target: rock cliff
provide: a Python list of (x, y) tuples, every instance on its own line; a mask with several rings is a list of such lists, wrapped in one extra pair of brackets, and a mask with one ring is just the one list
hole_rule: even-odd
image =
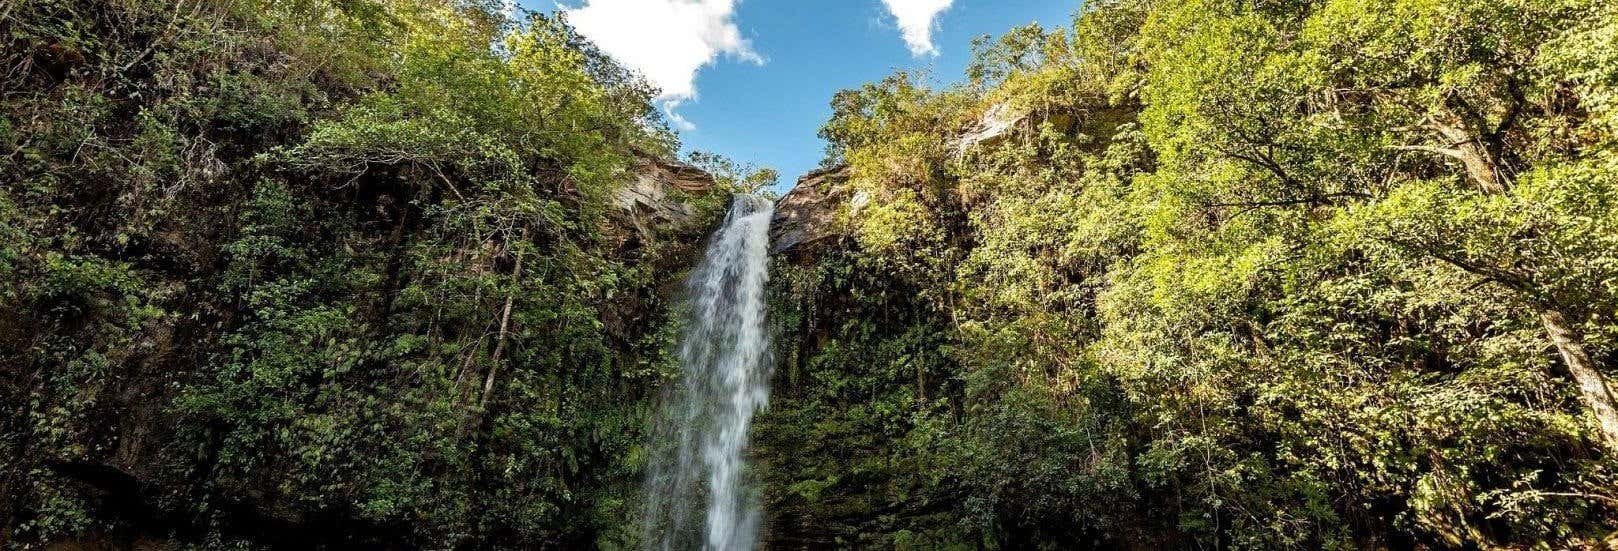
[(819, 244), (838, 235), (836, 226), (837, 216), (844, 206), (856, 198), (848, 185), (849, 172), (846, 166), (839, 166), (813, 171), (800, 178), (795, 187), (777, 202), (771, 229), (772, 252), (800, 260), (811, 254)]
[(640, 157), (627, 175), (625, 184), (614, 193), (613, 203), (620, 211), (621, 220), (635, 232), (642, 241), (652, 240), (660, 233), (691, 234), (703, 231), (701, 212), (696, 201), (713, 191), (716, 184), (712, 175), (700, 169), (683, 163), (662, 160), (650, 155)]

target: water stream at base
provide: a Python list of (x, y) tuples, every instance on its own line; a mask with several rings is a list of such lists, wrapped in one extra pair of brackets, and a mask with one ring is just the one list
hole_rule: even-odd
[(744, 454), (753, 413), (767, 405), (769, 365), (767, 328), (765, 324), (765, 287), (768, 280), (769, 227), (774, 207), (767, 199), (749, 195), (736, 195), (722, 226), (712, 237), (703, 260), (687, 281), (686, 324), (678, 352), (682, 367), (681, 381), (669, 387), (654, 425), (646, 490), (644, 537), (648, 549), (670, 551), (701, 549), (716, 551), (749, 550), (756, 545), (760, 509), (757, 498), (745, 480)]

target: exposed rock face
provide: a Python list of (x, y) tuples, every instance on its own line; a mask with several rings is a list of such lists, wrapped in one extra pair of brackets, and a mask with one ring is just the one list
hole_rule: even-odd
[[(659, 272), (674, 274), (699, 260), (704, 237), (717, 221), (711, 195), (716, 193), (716, 180), (712, 175), (698, 168), (683, 163), (667, 161), (653, 155), (640, 153), (611, 199), (612, 219), (610, 232), (620, 250), (630, 253), (656, 243), (664, 249), (652, 268)], [(605, 330), (626, 346), (631, 346), (657, 307), (649, 295), (625, 294), (617, 298), (616, 307), (602, 311), (602, 322)], [(660, 292), (669, 297), (677, 291), (677, 278), (671, 277)]]
[(845, 203), (852, 203), (857, 199), (847, 185), (849, 174), (846, 165), (813, 171), (800, 178), (795, 187), (777, 202), (771, 229), (772, 252), (795, 258), (807, 256), (822, 242), (837, 235), (836, 218)]
[(614, 204), (643, 241), (653, 239), (658, 233), (669, 231), (680, 233), (699, 230), (693, 226), (700, 222), (698, 209), (693, 200), (710, 193), (716, 185), (714, 177), (701, 169), (681, 163), (664, 161), (650, 156), (642, 156), (632, 170), (629, 182), (615, 193)]
[(952, 146), (952, 152), (955, 156), (959, 156), (979, 145), (992, 145), (1000, 142), (1005, 138), (1022, 122), (1026, 119), (1026, 115), (1015, 114), (1009, 104), (1001, 103), (993, 106), (979, 119), (978, 123), (957, 139)]
[(1048, 121), (1055, 125), (1059, 131), (1065, 132), (1072, 129), (1077, 119), (1069, 114), (1049, 114), (1025, 111), (1019, 111), (1008, 103), (999, 103), (989, 108), (973, 127), (969, 129), (951, 142), (951, 155), (958, 158), (977, 148), (994, 146), (1015, 135), (1033, 135), (1040, 125)]

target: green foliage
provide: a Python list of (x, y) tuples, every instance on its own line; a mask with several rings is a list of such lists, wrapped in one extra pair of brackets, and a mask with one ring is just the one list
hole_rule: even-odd
[[(1609, 386), (1618, 357), (1618, 9), (1590, 0), (1114, 1), (1088, 3), (1069, 30), (1026, 26), (978, 44), (963, 85), (934, 90), (908, 72), (833, 97), (826, 165), (847, 165), (842, 239), (807, 264), (778, 266), (772, 296), (780, 359), (775, 396), (755, 435), (774, 539), (783, 545), (891, 548), (1591, 548), (1611, 544), (1618, 527), (1618, 468), (1588, 380)], [(24, 549), (100, 534), (167, 539), (196, 549), (323, 546), (634, 548), (635, 494), (650, 396), (673, 372), (665, 290), (689, 243), (624, 243), (609, 214), (609, 197), (637, 157), (670, 157), (677, 145), (651, 102), (657, 93), (551, 16), (509, 22), (491, 0), (322, 0), (206, 2), (27, 0), (0, 6), (0, 180), (0, 457), (0, 541)], [(725, 192), (763, 190), (779, 176), (715, 155), (694, 155)], [(723, 208), (724, 192), (689, 198), (709, 220)]]
[[(678, 147), (651, 103), (656, 91), (589, 45), (560, 19), (535, 15), (516, 25), (491, 2), (334, 0), (200, 2), (30, 0), (0, 9), (6, 73), (0, 159), (0, 322), (0, 453), (9, 459), (0, 470), (0, 539), (23, 548), (100, 534), (171, 539), (199, 547), (401, 545), (413, 547), (634, 545), (632, 492), (650, 395), (671, 370), (665, 353), (671, 334), (662, 297), (678, 252), (653, 243), (632, 251), (616, 240), (607, 200), (637, 156), (668, 157)], [(723, 205), (696, 201), (709, 218)], [(748, 186), (770, 178), (739, 172)]]
[[(1610, 6), (1584, 1), (1167, 3), (1142, 0), (1088, 4), (1069, 34), (1025, 27), (979, 47), (964, 86), (940, 91), (920, 89), (906, 73), (838, 95), (823, 134), (831, 144), (827, 163), (848, 165), (854, 197), (843, 226), (851, 237), (811, 265), (777, 279), (789, 360), (788, 397), (764, 426), (780, 524), (829, 527), (792, 537), (888, 545), (918, 540), (1006, 548), (1093, 546), (1233, 548), (1492, 547), (1578, 548), (1603, 545), (1618, 528), (1613, 456), (1556, 333), (1572, 334), (1609, 386), (1614, 362), (1614, 189)], [(992, 138), (960, 142), (998, 117), (1008, 131)], [(1565, 313), (1573, 328), (1553, 327), (1545, 312)], [(808, 434), (809, 450), (775, 441)], [(923, 367), (899, 350), (931, 353)], [(869, 467), (863, 449), (893, 471)]]

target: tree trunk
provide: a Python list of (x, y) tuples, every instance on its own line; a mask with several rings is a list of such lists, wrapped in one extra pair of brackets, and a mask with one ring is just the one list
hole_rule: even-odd
[(1541, 319), (1549, 335), (1559, 352), (1571, 375), (1577, 384), (1583, 401), (1595, 416), (1602, 434), (1602, 440), (1609, 450), (1618, 451), (1618, 402), (1610, 384), (1595, 365), (1582, 342), (1582, 338), (1575, 329), (1569, 326), (1563, 314), (1555, 309), (1546, 309), (1541, 312)]
[(521, 279), (523, 272), (523, 258), (518, 255), (513, 276), (513, 290), (508, 295), (503, 307), (496, 347), (492, 355), (490, 368), (488, 372), (479, 403), (480, 416), (486, 410), (495, 385), (497, 375), (506, 343), (513, 306), (515, 292), (521, 285)]
[[(1451, 125), (1428, 118), (1427, 126), (1448, 141), (1447, 147), (1414, 147), (1459, 159), (1464, 165), (1468, 176), (1484, 194), (1502, 194), (1510, 190), (1512, 174), (1510, 156), (1501, 139), (1502, 134), (1510, 129), (1521, 110), (1522, 97), (1513, 86), (1513, 99), (1517, 101), (1498, 128), (1486, 133), (1479, 123), (1481, 117), (1464, 103), (1457, 100), (1458, 110), (1449, 114), (1459, 123)], [(1583, 336), (1569, 322), (1557, 306), (1543, 306), (1540, 311), (1541, 321), (1578, 388), (1582, 400), (1596, 419), (1602, 443), (1611, 453), (1618, 453), (1618, 404), (1612, 386), (1596, 365), (1583, 343)], [(1531, 297), (1537, 293), (1529, 279), (1502, 274), (1492, 278)], [(1449, 261), (1467, 270), (1482, 273), (1464, 263)]]
[[(1541, 320), (1549, 336), (1578, 387), (1581, 397), (1598, 422), (1602, 442), (1611, 453), (1618, 453), (1618, 405), (1612, 385), (1597, 367), (1583, 344), (1583, 336), (1567, 322), (1565, 315), (1555, 307), (1542, 307), (1540, 314)], [(1450, 148), (1413, 147), (1405, 148), (1430, 151), (1461, 159), (1466, 166), (1469, 178), (1486, 194), (1499, 194), (1507, 192), (1510, 186), (1510, 173), (1500, 161), (1502, 155), (1494, 152), (1475, 136), (1454, 127), (1430, 122), (1431, 127), (1452, 141)], [(1494, 270), (1483, 269), (1445, 255), (1428, 251), (1433, 255), (1464, 270), (1493, 279), (1530, 297), (1536, 292), (1530, 279)]]
[(1444, 146), (1417, 146), (1400, 148), (1426, 151), (1447, 156), (1461, 161), (1469, 179), (1484, 193), (1493, 194), (1504, 193), (1509, 187), (1510, 174), (1498, 150), (1502, 148), (1497, 143), (1482, 136), (1478, 131), (1465, 129), (1461, 126), (1448, 125), (1430, 120), (1427, 126), (1439, 136), (1443, 138)]

